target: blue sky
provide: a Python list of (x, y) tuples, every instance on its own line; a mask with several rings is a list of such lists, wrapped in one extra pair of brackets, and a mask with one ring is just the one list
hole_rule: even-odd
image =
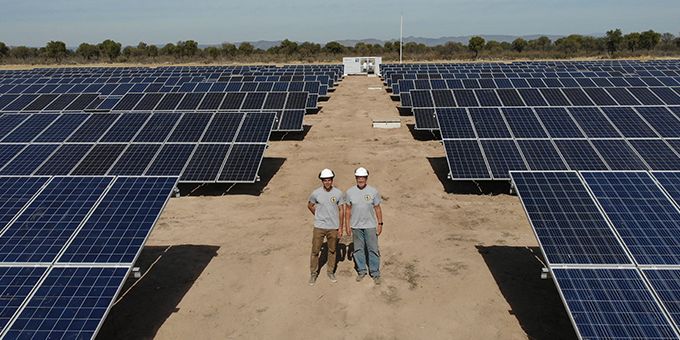
[(612, 28), (620, 28), (625, 32), (651, 29), (680, 35), (680, 0), (437, 0), (423, 1), (413, 0), (335, 1), (313, 0), (256, 0), (234, 1), (198, 0), (185, 1), (175, 0), (55, 0), (47, 1), (25, 0), (0, 0), (0, 40), (12, 45), (43, 46), (48, 40), (63, 40), (71, 47), (81, 42), (99, 42), (110, 37), (127, 45), (143, 41), (156, 44), (192, 39), (202, 44), (243, 41), (288, 39), (300, 41), (328, 42), (333, 40), (370, 38), (385, 39), (399, 38), (399, 14), (404, 13), (404, 36), (434, 37), (479, 34), (502, 34), (515, 35), (542, 34), (601, 33)]

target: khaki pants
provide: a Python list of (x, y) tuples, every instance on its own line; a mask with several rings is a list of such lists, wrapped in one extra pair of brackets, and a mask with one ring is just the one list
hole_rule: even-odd
[(310, 260), (310, 272), (313, 274), (318, 273), (319, 267), (319, 257), (324, 238), (326, 238), (328, 247), (327, 266), (327, 273), (334, 273), (336, 262), (336, 252), (338, 237), (338, 229), (323, 229), (314, 227), (313, 231), (312, 248)]

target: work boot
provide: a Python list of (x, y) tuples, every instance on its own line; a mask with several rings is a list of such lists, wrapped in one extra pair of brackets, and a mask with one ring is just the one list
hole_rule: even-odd
[(315, 283), (317, 279), (318, 275), (317, 273), (313, 273), (310, 275), (309, 284), (311, 286), (313, 286)]
[(328, 274), (327, 272), (327, 275), (331, 282), (335, 283), (336, 281), (337, 283), (337, 280), (334, 273), (329, 272)]
[(363, 278), (367, 275), (365, 274), (358, 274), (356, 278), (356, 282), (359, 282), (363, 280)]

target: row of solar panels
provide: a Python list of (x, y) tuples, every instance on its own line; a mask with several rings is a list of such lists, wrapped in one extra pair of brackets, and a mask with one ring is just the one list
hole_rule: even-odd
[(398, 95), (402, 92), (421, 89), (477, 89), (481, 88), (488, 89), (527, 88), (579, 88), (602, 87), (661, 87), (665, 86), (674, 87), (680, 87), (680, 77), (609, 77), (582, 77), (578, 78), (514, 78), (460, 79), (441, 79), (401, 80), (392, 87), (392, 95)]
[(481, 89), (467, 90), (463, 89), (453, 90), (413, 90), (408, 93), (401, 92), (402, 108), (443, 108), (466, 107), (514, 107), (547, 106), (617, 106), (680, 105), (680, 87), (675, 88), (663, 87), (608, 87), (604, 88), (594, 87), (592, 88), (551, 88), (529, 89)]
[(255, 182), (275, 117), (275, 113), (191, 113), (175, 113), (63, 114), (6, 115), (0, 116), (2, 139), (0, 143), (0, 175), (116, 175), (179, 176), (181, 182), (220, 183), (250, 183)]
[(128, 93), (168, 92), (232, 92), (273, 91), (290, 92), (303, 91), (324, 96), (328, 95), (328, 86), (317, 81), (281, 82), (254, 81), (250, 82), (187, 82), (181, 85), (173, 86), (168, 86), (158, 83), (114, 83), (88, 82), (80, 84), (51, 84), (41, 83), (10, 85), (0, 85), (0, 94), (53, 94), (76, 93), (97, 93), (101, 95), (124, 95)]
[(178, 179), (170, 177), (53, 177), (0, 177), (0, 222), (2, 229), (0, 236), (0, 291), (3, 297), (0, 301), (0, 336), (7, 339), (89, 339), (94, 338), (169, 197)]
[(310, 81), (318, 81), (323, 84), (327, 84), (331, 87), (334, 85), (333, 78), (326, 75), (307, 75), (285, 76), (261, 76), (239, 75), (232, 75), (219, 77), (213, 76), (202, 76), (192, 75), (172, 77), (164, 76), (132, 76), (124, 77), (112, 75), (87, 77), (83, 76), (57, 77), (12, 77), (0, 78), (0, 85), (37, 84), (69, 84), (92, 83), (105, 83), (109, 84), (113, 83), (156, 84), (162, 84), (168, 86), (174, 86), (181, 85), (187, 82), (235, 82), (256, 81), (287, 82)]
[[(514, 170), (680, 170), (680, 119), (665, 107), (611, 108), (599, 108), (521, 108), (509, 109), (487, 108), (440, 110), (437, 115), (452, 179), (459, 180), (473, 180), (508, 179), (508, 172)], [(674, 112), (680, 112), (680, 108), (673, 107)]]
[(511, 176), (561, 296), (580, 338), (588, 339), (678, 339), (680, 327), (680, 236), (680, 172), (670, 172), (512, 172)]
[(555, 78), (567, 81), (574, 78), (638, 78), (642, 77), (649, 78), (679, 78), (680, 72), (672, 71), (660, 71), (655, 73), (643, 72), (630, 73), (612, 72), (536, 72), (494, 73), (391, 73), (383, 74), (384, 82), (388, 89), (392, 89), (397, 85), (400, 80), (426, 80), (449, 79), (466, 80), (475, 79), (479, 80), (484, 79), (527, 79), (538, 78), (542, 79), (549, 78)]
[[(127, 111), (131, 110), (140, 111), (213, 111), (217, 110), (238, 111), (258, 111), (277, 112), (277, 123), (273, 129), (280, 131), (301, 131), (303, 127), (303, 118), (306, 112), (305, 106), (314, 104), (309, 104), (310, 96), (307, 92), (230, 92), (228, 93), (134, 93), (119, 97), (102, 98), (97, 94), (72, 94), (14, 95), (6, 95), (0, 96), (0, 111), (11, 112), (80, 112), (84, 110), (89, 111)], [(313, 101), (315, 97), (311, 96)]]

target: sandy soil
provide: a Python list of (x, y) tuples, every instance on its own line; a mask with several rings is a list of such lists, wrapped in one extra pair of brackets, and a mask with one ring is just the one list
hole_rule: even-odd
[[(379, 78), (347, 77), (318, 114), (305, 116), (305, 123), (312, 126), (304, 137), (271, 142), (262, 168), (262, 183), (220, 195), (220, 190), (206, 189), (188, 196), (171, 199), (138, 262), (143, 272), (156, 262), (112, 310), (100, 334), (100, 338), (217, 339), (493, 339), (555, 339), (575, 337), (552, 280), (541, 280), (535, 239), (517, 197), (507, 194), (505, 185), (483, 186), (481, 195), (476, 186), (450, 183), (445, 177), (448, 171), (442, 146), (436, 138), (412, 133), (407, 124), (413, 124), (413, 117), (400, 117), (395, 104), (384, 90)], [(330, 167), (337, 173), (336, 186), (344, 190), (353, 184), (353, 168), (366, 166), (371, 174), (368, 182), (383, 193), (384, 231), (380, 238), (384, 284), (376, 287), (369, 278), (356, 284), (352, 261), (343, 256), (337, 267), (338, 283), (331, 283), (323, 273), (314, 287), (307, 284), (313, 218), (306, 208), (308, 194), (320, 184), (316, 177), (321, 168)], [(377, 118), (401, 118), (402, 128), (390, 130), (373, 129), (370, 122)], [(345, 237), (342, 249), (350, 242)]]

